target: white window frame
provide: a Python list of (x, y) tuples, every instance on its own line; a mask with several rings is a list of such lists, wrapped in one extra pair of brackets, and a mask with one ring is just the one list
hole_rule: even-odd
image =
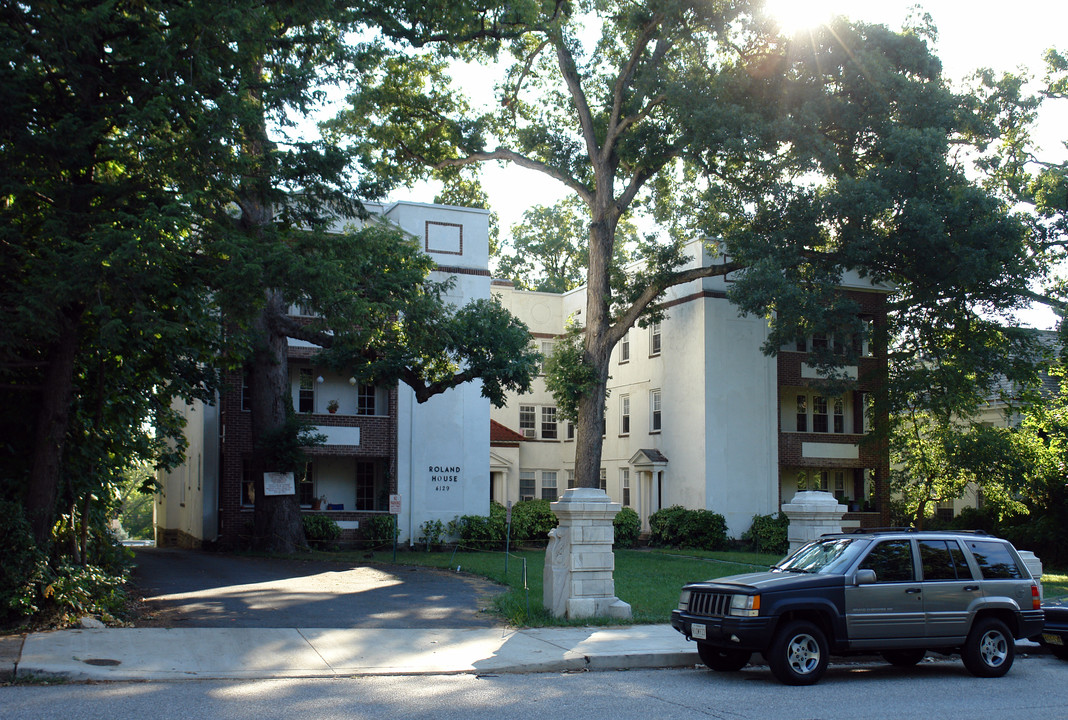
[[(537, 476), (537, 472), (532, 470), (520, 470), (519, 475), (519, 479), (518, 492), (520, 501), (536, 498), (538, 493)], [(529, 489), (530, 494), (524, 496), (524, 481), (527, 481), (527, 485)]]
[(628, 329), (621, 338), (619, 345), (619, 357), (618, 361), (620, 365), (629, 362), (630, 358), (630, 330)]
[(662, 389), (654, 389), (650, 391), (650, 433), (658, 433), (662, 431)]
[[(557, 471), (541, 471), (541, 484), (540, 497), (544, 500), (556, 501), (558, 498), (558, 475)], [(547, 494), (551, 494), (553, 497), (547, 497)]]
[(622, 467), (620, 471), (621, 495), (622, 505), (630, 507), (631, 503), (630, 472), (630, 467)]
[(556, 406), (542, 406), (540, 416), (540, 435), (542, 439), (548, 439), (555, 440), (559, 439), (559, 422), (557, 410)]
[(620, 435), (625, 436), (630, 434), (631, 427), (630, 394), (620, 395)]
[(649, 327), (650, 331), (650, 357), (660, 356), (662, 349), (662, 326), (660, 321), (652, 323)]
[(537, 438), (537, 425), (538, 415), (536, 405), (519, 405), (519, 428), (520, 432), (524, 437), (533, 438)]

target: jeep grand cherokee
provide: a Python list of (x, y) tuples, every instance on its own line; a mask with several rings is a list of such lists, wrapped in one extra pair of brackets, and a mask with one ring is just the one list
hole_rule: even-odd
[(879, 652), (890, 663), (906, 667), (918, 663), (928, 650), (944, 653), (960, 652), (965, 668), (978, 677), (1002, 677), (1014, 660), (1014, 640), (1042, 633), (1043, 617), (1037, 585), (1010, 542), (980, 533), (921, 532), (904, 530), (829, 534), (798, 549), (769, 571), (738, 575), (685, 585), (671, 624), (697, 645), (702, 662), (715, 671), (736, 671), (747, 665), (753, 652), (762, 652), (774, 676), (784, 683), (800, 686), (817, 682), (827, 667), (829, 655)]

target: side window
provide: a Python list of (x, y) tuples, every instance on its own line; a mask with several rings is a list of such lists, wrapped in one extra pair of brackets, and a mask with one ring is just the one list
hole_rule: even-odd
[(959, 546), (955, 541), (933, 540), (926, 540), (919, 543), (923, 574), (923, 579), (929, 581), (971, 579), (971, 574)]
[(968, 545), (978, 564), (984, 579), (1018, 579), (1024, 577), (1006, 545), (1000, 542), (986, 541), (969, 541)]
[(861, 563), (858, 569), (871, 569), (875, 571), (877, 582), (909, 582), (914, 580), (914, 566), (910, 540), (887, 540), (876, 545)]

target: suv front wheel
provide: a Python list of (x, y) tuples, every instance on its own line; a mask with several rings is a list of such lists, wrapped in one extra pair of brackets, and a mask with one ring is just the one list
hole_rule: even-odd
[(974, 675), (980, 677), (1000, 677), (1007, 673), (1014, 661), (1015, 642), (1007, 626), (995, 618), (984, 618), (977, 621), (969, 634), (961, 653), (964, 666)]
[(770, 669), (777, 679), (788, 685), (808, 685), (816, 683), (827, 669), (829, 648), (825, 635), (820, 628), (811, 622), (799, 620), (788, 623), (778, 631), (766, 655)]

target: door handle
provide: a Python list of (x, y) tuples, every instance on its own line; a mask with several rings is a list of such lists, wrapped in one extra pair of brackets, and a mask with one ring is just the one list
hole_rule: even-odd
[(964, 586), (963, 589), (964, 592), (974, 592), (979, 590), (979, 586)]
[(920, 588), (909, 588), (905, 590), (906, 594), (918, 594), (922, 591), (921, 590)]

